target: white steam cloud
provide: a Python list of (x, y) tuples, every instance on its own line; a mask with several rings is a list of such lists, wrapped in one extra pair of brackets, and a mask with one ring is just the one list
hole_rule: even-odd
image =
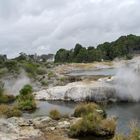
[(138, 57), (134, 59), (130, 61), (130, 62), (119, 68), (117, 73), (115, 77), (114, 84), (114, 85), (116, 92), (117, 96), (122, 100), (129, 100), (136, 101), (140, 101), (140, 61), (139, 63), (140, 57)]
[(30, 79), (27, 77), (24, 71), (22, 71), (18, 77), (19, 78), (15, 79), (12, 78), (8, 80), (7, 78), (5, 81), (4, 80), (6, 92), (9, 94), (18, 95), (20, 90), (24, 85), (29, 84), (31, 83)]

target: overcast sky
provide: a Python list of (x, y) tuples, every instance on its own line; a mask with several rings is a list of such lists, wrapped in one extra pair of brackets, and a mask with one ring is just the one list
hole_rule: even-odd
[(140, 0), (0, 0), (0, 53), (9, 55), (7, 57), (13, 57), (17, 56), (20, 52), (24, 52), (30, 54), (36, 53), (40, 54), (49, 53), (54, 53), (60, 48), (66, 48), (68, 49), (73, 48), (76, 43), (80, 43), (84, 46), (95, 46), (100, 43), (107, 41), (112, 41), (116, 39), (121, 35), (132, 34), (140, 35)]

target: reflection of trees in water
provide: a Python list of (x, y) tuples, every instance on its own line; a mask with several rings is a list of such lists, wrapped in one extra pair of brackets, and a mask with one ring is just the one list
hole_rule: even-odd
[(74, 108), (77, 104), (76, 102), (70, 101), (46, 101), (50, 104), (55, 105), (62, 106), (70, 108)]

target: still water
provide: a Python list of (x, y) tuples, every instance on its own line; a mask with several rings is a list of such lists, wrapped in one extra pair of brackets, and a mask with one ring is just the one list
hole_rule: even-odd
[[(117, 128), (117, 132), (127, 134), (129, 131), (129, 125), (132, 120), (137, 120), (140, 125), (140, 103), (115, 103), (106, 106), (105, 109), (109, 117), (110, 116), (114, 116), (118, 117)], [(34, 113), (30, 114), (24, 114), (24, 116), (29, 118), (31, 117), (35, 117), (48, 115), (50, 110), (54, 109), (58, 109), (62, 114), (72, 114), (74, 110), (74, 109), (77, 104), (73, 102), (54, 101), (38, 101), (38, 108)], [(117, 69), (112, 69), (106, 68), (108, 69), (104, 69), (92, 70), (88, 70), (84, 71), (84, 70), (73, 71), (67, 75), (74, 76), (90, 76), (102, 75), (106, 76), (110, 75), (114, 75), (117, 73)], [(86, 137), (84, 138), (79, 139), (81, 140), (105, 140), (102, 138)]]
[[(138, 120), (136, 121), (140, 122), (140, 103), (116, 103), (108, 105), (105, 107), (106, 113), (107, 111), (108, 116), (117, 116), (118, 118), (117, 132), (127, 134), (129, 131), (129, 125), (130, 121), (134, 120)], [(45, 101), (39, 101), (38, 104), (38, 108), (34, 113), (30, 114), (24, 114), (25, 117), (35, 117), (48, 115), (50, 110), (54, 109), (58, 109), (62, 114), (67, 114), (65, 113), (72, 114), (74, 110), (74, 109), (77, 104), (73, 102), (54, 101), (49, 101), (51, 102)]]
[(102, 75), (106, 76), (111, 75), (115, 75), (117, 71), (117, 69), (115, 68), (104, 68), (104, 69), (90, 70), (76, 70), (72, 71), (66, 75), (71, 76), (93, 76)]

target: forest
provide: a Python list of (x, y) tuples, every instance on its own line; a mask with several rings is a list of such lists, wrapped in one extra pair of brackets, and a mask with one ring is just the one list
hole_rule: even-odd
[(65, 62), (69, 63), (74, 62), (79, 63), (83, 62), (86, 63), (90, 62), (108, 60), (112, 60), (116, 58), (121, 58), (130, 59), (132, 58), (134, 54), (140, 53), (140, 36), (138, 36), (130, 34), (131, 35), (123, 36), (119, 37), (116, 41), (110, 42), (106, 42), (102, 44), (100, 44), (96, 47), (93, 46), (85, 47), (78, 43), (75, 45), (74, 49), (68, 50), (62, 48), (57, 51), (55, 57), (55, 62), (60, 63), (65, 63)]

